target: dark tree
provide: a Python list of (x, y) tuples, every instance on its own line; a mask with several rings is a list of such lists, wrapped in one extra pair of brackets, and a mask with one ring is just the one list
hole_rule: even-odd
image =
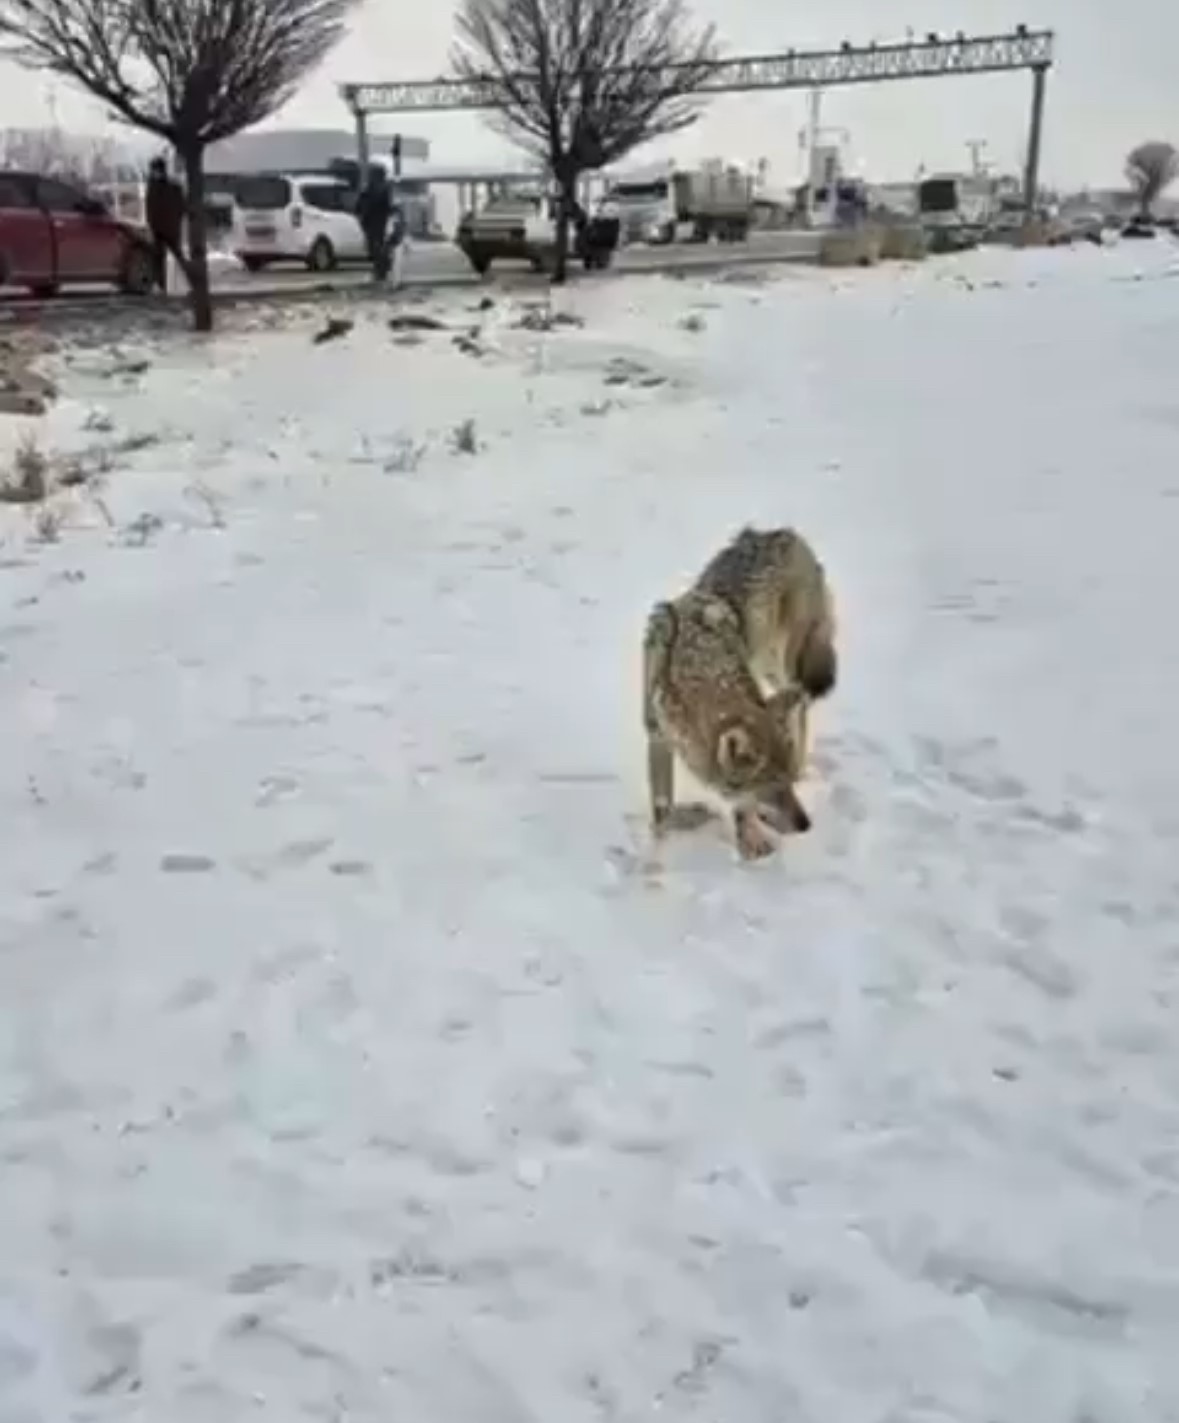
[(1126, 162), (1126, 174), (1138, 202), (1140, 218), (1149, 220), (1156, 202), (1165, 190), (1179, 175), (1179, 153), (1171, 143), (1156, 140), (1142, 143), (1128, 155)]
[(581, 175), (619, 161), (639, 145), (690, 126), (699, 117), (701, 91), (718, 62), (713, 29), (692, 27), (683, 0), (460, 0), (453, 65), (458, 77), (484, 83), (490, 91), (498, 129), (540, 160), (551, 174), (559, 193), (555, 281), (565, 280), (569, 229)]
[(182, 166), (187, 190), (189, 252), (187, 264), (195, 329), (212, 329), (203, 156), (208, 145), (252, 126), (279, 108), (340, 37), (355, 0), (0, 0), (0, 32), (10, 54), (27, 66), (51, 71), (75, 82), (108, 107), (116, 117), (171, 144)]

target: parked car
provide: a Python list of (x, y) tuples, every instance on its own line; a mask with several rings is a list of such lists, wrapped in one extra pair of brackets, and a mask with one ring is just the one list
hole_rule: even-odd
[(298, 261), (314, 272), (330, 272), (342, 262), (363, 261), (366, 257), (364, 238), (355, 214), (355, 189), (345, 182), (328, 176), (274, 173), (237, 178), (234, 185), (235, 209), (232, 249), (248, 271), (258, 271), (276, 262)]
[(113, 216), (104, 200), (74, 184), (58, 178), (21, 171), (0, 170), (0, 285), (26, 287), (39, 297), (51, 297), (65, 284), (110, 284), (132, 295), (146, 295), (154, 288), (150, 239), (145, 229)]
[(1121, 229), (1121, 235), (1126, 238), (1137, 239), (1153, 239), (1156, 235), (1156, 225), (1150, 217), (1143, 215), (1136, 215)]
[[(494, 260), (525, 260), (535, 272), (551, 270), (555, 256), (557, 231), (550, 200), (542, 195), (518, 192), (499, 195), (487, 202), (481, 210), (465, 214), (460, 222), (455, 241), (477, 274), (484, 276)], [(591, 216), (584, 214), (574, 223), (571, 237), (571, 256), (581, 261), (586, 270), (606, 269), (611, 263), (620, 238), (620, 220), (615, 213), (606, 212)]]
[(1087, 208), (1071, 208), (1061, 213), (1057, 222), (1059, 245), (1066, 245), (1080, 241), (1087, 241), (1095, 245), (1103, 245), (1106, 218), (1099, 209)]

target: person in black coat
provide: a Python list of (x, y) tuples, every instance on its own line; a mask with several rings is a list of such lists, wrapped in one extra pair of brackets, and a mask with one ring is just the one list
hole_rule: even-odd
[(374, 280), (383, 281), (388, 277), (391, 265), (391, 255), (388, 232), (393, 210), (392, 194), (389, 182), (383, 168), (374, 164), (369, 168), (364, 186), (359, 193), (356, 204), (356, 215), (361, 227)]
[(164, 158), (156, 157), (150, 164), (145, 196), (146, 221), (152, 238), (153, 266), (156, 284), (162, 293), (167, 290), (167, 258), (171, 254), (181, 267), (185, 266), (182, 243), (185, 214), (185, 194), (179, 183), (169, 175)]

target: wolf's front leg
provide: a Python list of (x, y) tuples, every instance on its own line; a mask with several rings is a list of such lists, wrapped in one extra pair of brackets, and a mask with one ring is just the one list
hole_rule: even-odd
[(674, 609), (667, 602), (655, 605), (648, 619), (643, 646), (643, 717), (647, 738), (648, 783), (652, 826), (657, 835), (668, 831), (694, 829), (714, 818), (714, 812), (703, 804), (674, 805), (674, 750), (662, 727), (658, 709), (659, 700), (669, 678), (671, 654), (677, 627)]
[(672, 831), (689, 831), (697, 829), (716, 818), (716, 812), (704, 803), (692, 802), (676, 805), (674, 798), (674, 752), (669, 742), (657, 732), (648, 731), (648, 781), (652, 827), (657, 836)]
[(652, 829), (659, 834), (670, 828), (668, 823), (674, 806), (674, 755), (672, 747), (664, 737), (656, 731), (648, 730), (647, 739), (647, 757), (648, 787)]
[(809, 754), (809, 699), (803, 689), (793, 684), (784, 690), (774, 693), (766, 699), (766, 706), (789, 756), (792, 780), (800, 780), (804, 776)]

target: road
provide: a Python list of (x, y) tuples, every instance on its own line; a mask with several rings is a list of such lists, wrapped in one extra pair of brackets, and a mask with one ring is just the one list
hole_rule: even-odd
[[(767, 232), (754, 234), (746, 244), (704, 246), (688, 244), (671, 247), (631, 247), (620, 253), (613, 270), (619, 273), (678, 270), (708, 270), (742, 265), (816, 261), (818, 252), (819, 234), (800, 232)], [(350, 268), (329, 275), (313, 274), (296, 267), (273, 268), (251, 275), (239, 267), (216, 264), (213, 280), (215, 290), (228, 300), (245, 301), (319, 295), (365, 288), (370, 281), (364, 268)], [(417, 243), (406, 253), (404, 284), (411, 286), (477, 285), (479, 280), (459, 251), (451, 243)], [(0, 294), (0, 312), (37, 305), (47, 312), (62, 311), (80, 304), (91, 308), (97, 303), (125, 307), (138, 300), (112, 294), (109, 288), (75, 288), (49, 302), (37, 303), (23, 293)], [(493, 276), (530, 275), (522, 263), (502, 263), (493, 268)]]
[[(748, 262), (769, 262), (812, 261), (817, 259), (819, 238), (817, 234), (796, 232), (755, 233), (746, 244), (707, 245), (683, 244), (672, 247), (635, 246), (624, 249), (616, 259), (615, 270), (624, 272), (738, 265)], [(404, 277), (407, 284), (426, 285), (474, 284), (479, 280), (457, 248), (449, 243), (415, 243), (406, 255)], [(237, 268), (222, 268), (218, 278), (219, 290), (234, 290), (278, 286), (285, 289), (321, 286), (325, 279), (290, 266), (252, 275)], [(363, 270), (353, 269), (332, 275), (332, 283), (364, 283), (368, 277)], [(492, 270), (499, 275), (528, 271), (523, 263), (500, 263)]]

